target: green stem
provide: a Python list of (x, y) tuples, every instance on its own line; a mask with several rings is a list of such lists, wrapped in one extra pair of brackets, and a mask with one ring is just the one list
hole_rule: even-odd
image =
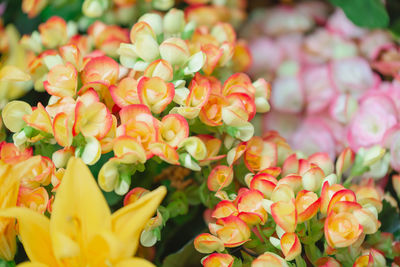
[(256, 225), (258, 226), (256, 226), (259, 233), (261, 237), (263, 242), (264, 242), (267, 247), (271, 244), (270, 243), (266, 238), (263, 233), (259, 224)]
[(345, 181), (343, 184), (345, 188), (348, 188), (350, 186), (352, 179), (353, 181), (354, 176), (352, 175), (350, 175)]
[(307, 266), (304, 260), (301, 255), (302, 254), (298, 255), (295, 259), (296, 265), (296, 267), (307, 267)]

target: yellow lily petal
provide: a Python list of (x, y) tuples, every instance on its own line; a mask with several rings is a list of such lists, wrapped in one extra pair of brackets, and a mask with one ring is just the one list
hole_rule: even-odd
[(107, 262), (115, 262), (119, 258), (121, 254), (121, 250), (123, 249), (123, 244), (117, 239), (115, 235), (110, 232), (104, 232), (100, 233), (92, 239), (88, 246), (87, 252), (88, 266), (103, 266)]
[(129, 257), (135, 254), (138, 245), (140, 234), (148, 220), (155, 214), (156, 210), (165, 196), (167, 192), (166, 188), (164, 186), (160, 186), (159, 188), (145, 195), (138, 200), (116, 211), (112, 216), (112, 228), (115, 235), (125, 244), (124, 250), (125, 256)]
[(49, 232), (49, 219), (43, 215), (27, 208), (19, 207), (15, 207), (0, 211), (0, 217), (7, 217), (16, 218), (18, 221), (20, 239), (24, 246), (25, 251), (29, 258), (35, 262), (38, 262), (46, 264), (50, 266), (58, 266), (52, 250)]
[[(57, 195), (54, 202), (50, 225), (50, 230), (54, 252), (57, 258), (71, 257), (78, 252), (72, 241), (77, 241), (81, 249), (81, 253), (84, 253), (89, 243), (97, 234), (107, 230), (111, 232), (111, 216), (109, 208), (106, 201), (97, 185), (90, 171), (80, 158), (71, 158), (68, 163), (67, 168), (62, 181), (57, 191)], [(66, 251), (64, 242), (66, 238), (70, 239), (71, 251)]]
[(24, 262), (22, 263), (17, 265), (17, 267), (50, 267), (47, 265), (42, 263), (36, 262)]
[(28, 81), (31, 79), (30, 75), (27, 74), (17, 67), (9, 65), (6, 65), (0, 69), (0, 81), (8, 81), (17, 82), (24, 81)]
[(129, 259), (127, 259), (119, 262), (114, 266), (117, 267), (155, 267), (155, 265), (150, 262), (146, 260), (141, 258), (134, 257)]
[[(18, 196), (19, 184), (19, 179), (13, 175), (11, 165), (7, 164), (0, 160), (0, 210), (16, 206)], [(0, 218), (0, 258), (8, 260), (12, 260), (16, 251), (16, 239), (15, 226), (14, 228), (15, 223), (14, 219), (10, 218)]]

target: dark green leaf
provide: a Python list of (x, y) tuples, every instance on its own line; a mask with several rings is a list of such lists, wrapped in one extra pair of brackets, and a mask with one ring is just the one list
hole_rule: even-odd
[(200, 261), (204, 255), (203, 255), (196, 251), (193, 244), (193, 240), (191, 240), (181, 249), (176, 253), (168, 255), (163, 262), (162, 267), (188, 267), (201, 266)]
[(384, 200), (383, 201), (383, 208), (378, 218), (381, 222), (381, 226), (380, 231), (384, 232), (388, 232), (393, 233), (396, 240), (400, 240), (400, 215), (397, 211), (388, 201)]

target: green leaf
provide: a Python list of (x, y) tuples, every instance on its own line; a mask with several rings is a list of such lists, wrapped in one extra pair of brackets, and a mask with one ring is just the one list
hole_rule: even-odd
[(242, 267), (242, 265), (243, 265), (241, 260), (239, 259), (240, 258), (234, 257), (234, 261), (232, 267)]
[(185, 188), (185, 193), (189, 204), (192, 205), (197, 205), (201, 203), (201, 201), (199, 191), (199, 186), (194, 184), (191, 185)]
[(15, 267), (16, 265), (14, 261), (6, 261), (2, 259), (0, 259), (0, 267)]
[(170, 215), (168, 209), (165, 207), (160, 205), (158, 208), (158, 212), (160, 212), (163, 222), (164, 227), (166, 224), (166, 223), (170, 217)]
[(370, 28), (386, 28), (389, 23), (389, 16), (386, 10), (384, 5), (381, 0), (329, 0), (332, 4), (341, 8), (342, 8), (347, 17), (356, 25), (361, 27)]
[(204, 256), (195, 250), (193, 243), (193, 240), (190, 240), (184, 247), (177, 252), (173, 254), (168, 255), (163, 262), (162, 267), (180, 267), (195, 266), (199, 266), (199, 264), (201, 260)]
[(179, 215), (184, 215), (188, 213), (189, 207), (188, 202), (186, 196), (183, 192), (177, 191), (172, 194), (171, 198), (171, 202), (167, 205), (167, 209), (169, 212), (171, 218), (173, 218)]
[(385, 232), (389, 232), (393, 234), (395, 239), (396, 240), (400, 240), (400, 215), (397, 211), (388, 201), (384, 200), (381, 202), (383, 203), (383, 207), (381, 213), (380, 213), (378, 218), (381, 222), (381, 226), (380, 231)]

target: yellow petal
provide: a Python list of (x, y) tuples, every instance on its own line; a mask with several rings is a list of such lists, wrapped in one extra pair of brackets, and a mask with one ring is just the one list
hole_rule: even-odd
[(49, 229), (49, 219), (43, 215), (27, 208), (17, 207), (0, 210), (0, 217), (9, 217), (16, 218), (18, 221), (20, 238), (26, 253), (30, 260), (46, 264), (50, 266), (58, 266), (52, 250)]
[(17, 67), (9, 65), (8, 65), (6, 66), (5, 66), (0, 69), (0, 81), (8, 81), (17, 82), (24, 81), (28, 81), (31, 79), (30, 75), (27, 74)]
[(50, 225), (50, 231), (55, 255), (58, 258), (68, 257), (68, 252), (64, 250), (64, 245), (61, 236), (67, 237), (77, 241), (83, 250), (87, 247), (90, 240), (99, 233), (105, 231), (111, 231), (111, 216), (109, 208), (106, 201), (97, 185), (90, 171), (80, 158), (71, 158), (68, 163), (67, 168), (57, 192), (53, 206), (53, 210)]
[(156, 210), (167, 193), (165, 186), (161, 186), (155, 190), (145, 195), (135, 202), (124, 207), (115, 212), (112, 216), (112, 225), (113, 231), (116, 235), (125, 245), (124, 252), (124, 256), (129, 257), (135, 254), (138, 244), (141, 232), (149, 219), (155, 214)]
[(156, 267), (152, 263), (146, 260), (141, 258), (134, 257), (129, 259), (127, 259), (119, 262), (114, 266), (117, 267)]
[(17, 267), (49, 267), (49, 265), (44, 264), (37, 262), (23, 262), (25, 263), (18, 264)]

